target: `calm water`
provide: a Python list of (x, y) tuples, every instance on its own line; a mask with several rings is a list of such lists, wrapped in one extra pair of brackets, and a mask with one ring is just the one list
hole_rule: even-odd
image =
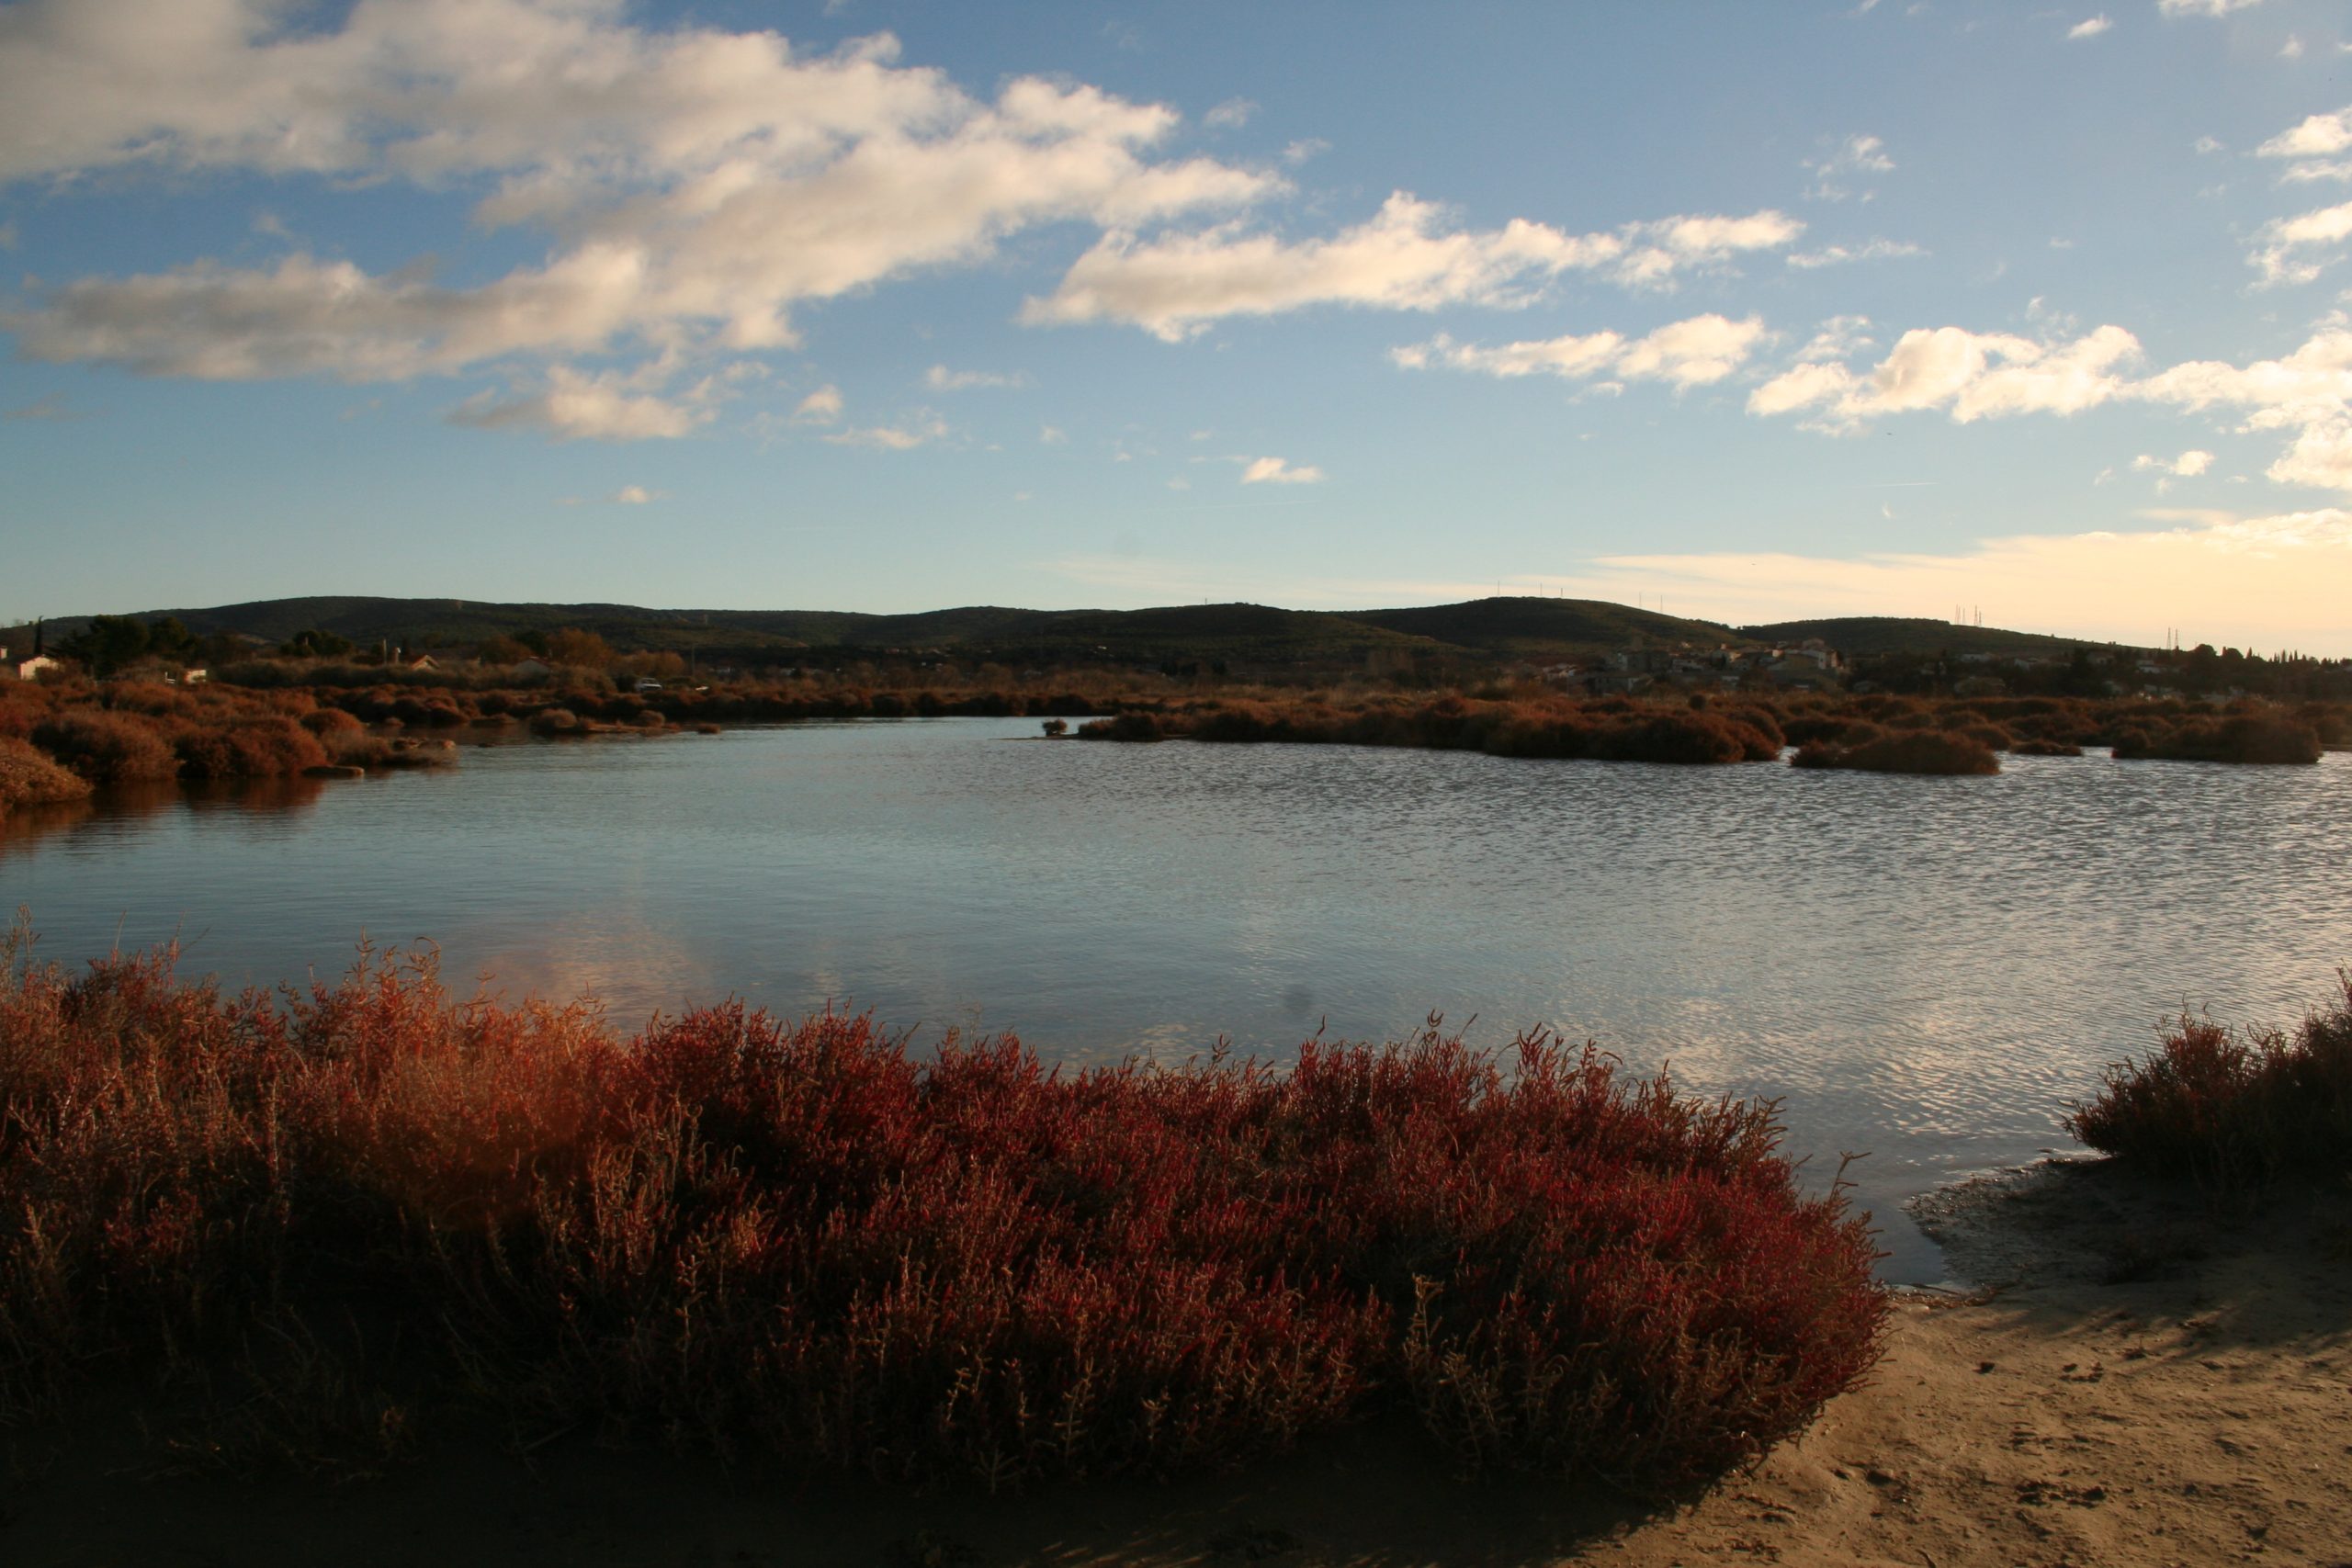
[(506, 995), (595, 993), (618, 1024), (732, 993), (788, 1014), (836, 1002), (905, 1026), (1010, 1029), (1054, 1059), (1181, 1058), (1217, 1039), (1279, 1053), (1306, 1036), (1394, 1037), (1435, 1010), (1489, 1044), (1538, 1022), (1596, 1040), (1643, 1070), (1668, 1061), (1688, 1089), (1785, 1097), (1792, 1144), (1824, 1181), (1841, 1150), (1870, 1153), (1853, 1172), (1884, 1228), (1894, 1278), (1939, 1278), (1939, 1261), (1895, 1205), (1950, 1177), (2064, 1146), (2059, 1109), (2185, 1002), (2229, 1020), (2291, 1020), (2352, 960), (2352, 754), (2294, 770), (2069, 759), (2007, 759), (1996, 779), (1907, 779), (1755, 766), (1685, 769), (1337, 748), (1020, 743), (1035, 721), (946, 720), (735, 730), (720, 738), (468, 748), (458, 772), (197, 799), (172, 795), (17, 825), (0, 840), (0, 908), (29, 906), (47, 955), (72, 960), (177, 937), (187, 968), (238, 985), (340, 972), (359, 942), (436, 942), (453, 983), (488, 975)]

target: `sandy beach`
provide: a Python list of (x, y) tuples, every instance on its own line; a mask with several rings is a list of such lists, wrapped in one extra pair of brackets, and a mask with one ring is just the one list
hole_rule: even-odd
[(89, 1415), (62, 1450), (53, 1433), (11, 1432), (0, 1556), (22, 1568), (276, 1564), (760, 1565), (832, 1563), (921, 1568), (1129, 1563), (1388, 1568), (1422, 1564), (1787, 1562), (1954, 1568), (1981, 1564), (2352, 1563), (2352, 1227), (2323, 1199), (2218, 1210), (2188, 1192), (2150, 1190), (2096, 1161), (2041, 1167), (1931, 1196), (1918, 1209), (1972, 1291), (1905, 1292), (1883, 1362), (1867, 1386), (1833, 1403), (1809, 1432), (1694, 1500), (1661, 1505), (1535, 1480), (1464, 1483), (1408, 1424), (1351, 1432), (1242, 1475), (1061, 1488), (999, 1498), (957, 1490), (916, 1495), (854, 1482), (786, 1482), (748, 1464), (729, 1472), (601, 1441), (595, 1433), (445, 1435), (381, 1477), (344, 1482), (159, 1473), (155, 1448), (123, 1422)]

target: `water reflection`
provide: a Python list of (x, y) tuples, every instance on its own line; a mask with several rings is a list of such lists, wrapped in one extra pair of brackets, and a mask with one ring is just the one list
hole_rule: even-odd
[(1012, 744), (1027, 721), (949, 720), (732, 731), (717, 739), (469, 747), (463, 771), (210, 797), (109, 798), (62, 818), (27, 818), (0, 839), (0, 908), (28, 903), (60, 958), (184, 935), (189, 964), (236, 985), (341, 973), (357, 940), (439, 942), (453, 989), (485, 973), (500, 994), (599, 995), (618, 1026), (732, 993), (782, 1013), (866, 1007), (895, 1027), (1011, 1029), (1057, 1060), (1183, 1059), (1225, 1035), (1242, 1049), (1287, 1053), (1320, 1025), (1331, 1038), (1401, 1038), (1435, 1010), (1488, 1045), (1541, 1022), (1601, 1043), (1644, 1073), (1668, 1061), (1691, 1089), (1785, 1097), (1794, 1146), (1826, 1176), (1841, 1152), (1871, 1152), (1856, 1174), (1890, 1230), (1896, 1273), (1934, 1273), (1934, 1257), (1893, 1211), (1907, 1191), (2058, 1143), (2057, 1111), (2185, 1000), (2229, 1018), (2290, 1020), (2352, 949), (2352, 756), (2286, 771), (2080, 759), (2017, 759), (1995, 779), (1904, 779), (1770, 768), (1679, 769), (1328, 748)]

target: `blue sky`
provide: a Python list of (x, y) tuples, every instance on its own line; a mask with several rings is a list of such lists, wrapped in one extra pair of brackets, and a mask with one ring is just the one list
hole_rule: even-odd
[(1871, 613), (1951, 615), (2083, 636), (2352, 651), (2352, 38), (2342, 6), (2291, 0), (2105, 0), (2097, 5), (1278, 6), (624, 5), (606, 0), (378, 0), (315, 6), (243, 0), (19, 0), (0, 6), (0, 618), (334, 592), (898, 611), (969, 603), (1119, 606), (1237, 598), (1316, 608), (1436, 602), (1502, 591), (1600, 596), (1732, 621)]

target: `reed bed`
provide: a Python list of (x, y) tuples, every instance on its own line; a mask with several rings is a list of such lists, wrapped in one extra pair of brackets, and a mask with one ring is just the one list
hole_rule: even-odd
[(824, 1013), (788, 1025), (737, 1005), (695, 1010), (623, 1041), (585, 1009), (453, 1000), (426, 962), (370, 959), (336, 985), (235, 997), (175, 977), (167, 953), (106, 960), (77, 975), (33, 961), (21, 933), (0, 967), (0, 1412), (51, 1411), (101, 1374), (150, 1391), (214, 1390), (170, 1440), (216, 1454), (379, 1458), (458, 1411), (494, 1410), (523, 1439), (583, 1423), (698, 1452), (910, 1480), (974, 1476), (990, 1484), (1234, 1464), (1387, 1406), (1417, 1410), (1442, 1456), (1473, 1469), (1542, 1469), (1667, 1491), (1755, 1458), (1869, 1371), (1887, 1318), (1869, 1230), (1839, 1195), (1798, 1190), (1773, 1103), (1698, 1100), (1540, 1033), (1490, 1056), (1436, 1029), (1386, 1047), (1310, 1043), (1287, 1069), (1218, 1054), (1183, 1067), (1052, 1071), (1009, 1034), (914, 1053), (867, 1018)]

